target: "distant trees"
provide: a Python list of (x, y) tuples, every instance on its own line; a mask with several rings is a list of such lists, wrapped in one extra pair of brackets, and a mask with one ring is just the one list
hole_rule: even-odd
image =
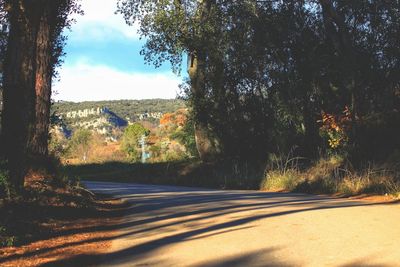
[[(101, 101), (87, 101), (79, 103), (62, 101), (63, 102), (56, 102), (52, 107), (52, 111), (57, 113), (57, 114), (80, 110), (105, 107), (113, 112), (120, 117), (124, 119), (129, 118), (131, 121), (138, 120), (138, 114), (151, 113), (164, 113), (173, 112), (177, 110), (186, 106), (185, 101), (177, 99), (149, 99), (145, 100), (123, 100)], [(155, 118), (148, 118), (148, 120), (153, 121), (159, 121)]]
[(78, 155), (84, 163), (85, 162), (86, 162), (88, 158), (89, 151), (93, 140), (93, 136), (91, 131), (87, 129), (77, 129), (73, 134), (71, 138), (70, 145), (70, 151), (74, 151), (74, 155)]
[(133, 161), (137, 161), (140, 159), (141, 155), (139, 148), (139, 140), (140, 140), (142, 136), (146, 136), (150, 134), (150, 130), (149, 130), (145, 128), (139, 123), (133, 123), (133, 124), (126, 127), (123, 134), (121, 144), (123, 151), (125, 151), (130, 159)]
[(176, 71), (180, 69), (185, 53), (188, 58), (189, 81), (183, 88), (190, 102), (196, 131), (196, 142), (201, 158), (207, 161), (216, 152), (217, 158), (257, 161), (271, 152), (288, 151), (293, 147), (298, 147), (296, 152), (311, 159), (326, 151), (338, 152), (331, 147), (322, 121), (324, 113), (339, 118), (346, 112), (348, 120), (345, 154), (355, 162), (382, 159), (400, 146), (395, 136), (400, 134), (395, 124), (399, 124), (400, 52), (398, 39), (400, 28), (400, 1), (352, 1), (348, 0), (266, 1), (245, 0), (239, 1), (201, 0), (164, 1), (148, 0), (119, 0), (119, 12), (123, 13), (128, 23), (140, 21), (140, 32), (147, 41), (142, 52), (146, 60), (158, 66), (168, 60)]

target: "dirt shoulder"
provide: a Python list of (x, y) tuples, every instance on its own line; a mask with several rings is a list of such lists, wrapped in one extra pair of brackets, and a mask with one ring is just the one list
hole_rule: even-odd
[[(6, 247), (0, 247), (0, 266), (43, 266), (49, 263), (67, 259), (83, 253), (89, 253), (93, 255), (100, 255), (110, 248), (112, 238), (117, 234), (117, 230), (112, 226), (119, 224), (127, 204), (121, 200), (99, 195), (92, 195), (88, 196), (89, 192), (82, 190), (60, 188), (54, 189), (42, 184), (30, 189), (29, 194), (34, 194), (25, 199), (8, 203), (3, 203), (0, 207), (1, 214), (0, 223), (4, 229), (1, 235), (3, 245), (13, 245)], [(39, 192), (40, 200), (35, 196)]]

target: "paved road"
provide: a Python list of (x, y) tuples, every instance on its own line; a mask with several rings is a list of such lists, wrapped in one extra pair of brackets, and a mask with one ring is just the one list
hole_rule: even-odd
[(334, 266), (400, 266), (400, 204), (379, 204), (318, 196), (312, 196), (299, 194), (267, 193), (248, 191), (220, 191), (179, 187), (130, 184), (87, 182), (87, 187), (95, 192), (111, 194), (125, 199), (133, 204), (120, 227), (119, 238), (113, 241), (112, 248), (105, 258), (104, 266)]

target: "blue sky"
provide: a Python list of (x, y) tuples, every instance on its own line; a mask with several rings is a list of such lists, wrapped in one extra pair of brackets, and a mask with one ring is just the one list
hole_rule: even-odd
[(80, 101), (103, 100), (132, 99), (167, 98), (175, 98), (179, 90), (178, 86), (182, 79), (173, 74), (168, 63), (157, 69), (150, 65), (146, 65), (143, 58), (139, 53), (144, 42), (138, 38), (137, 27), (126, 25), (121, 15), (114, 14), (116, 7), (116, 0), (102, 0), (100, 5), (98, 0), (82, 0), (82, 8), (86, 15), (75, 17), (76, 23), (72, 26), (71, 31), (67, 31), (68, 41), (65, 49), (66, 55), (63, 66), (58, 70), (60, 74), (60, 81), (55, 81), (53, 87), (55, 91), (53, 99), (57, 100)]

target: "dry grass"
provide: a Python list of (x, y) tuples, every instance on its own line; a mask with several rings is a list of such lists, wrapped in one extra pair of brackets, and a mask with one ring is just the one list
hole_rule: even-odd
[(277, 170), (273, 170), (266, 173), (266, 177), (262, 180), (261, 185), (261, 189), (264, 190), (272, 191), (276, 192), (283, 191), (289, 191), (287, 192), (293, 191), (296, 187), (298, 183), (300, 176), (300, 174), (298, 170), (294, 169), (290, 169), (285, 172), (282, 172)]
[(398, 173), (393, 165), (388, 164), (378, 166), (370, 164), (360, 170), (354, 170), (351, 165), (339, 156), (328, 156), (320, 159), (306, 169), (301, 169), (298, 162), (288, 157), (284, 157), (282, 162), (297, 162), (296, 164), (290, 164), (284, 163), (276, 164), (266, 172), (265, 176), (261, 184), (261, 190), (274, 191), (293, 191), (317, 194), (321, 193), (336, 194), (348, 196), (363, 194), (391, 195), (396, 198), (400, 196), (400, 183)]

